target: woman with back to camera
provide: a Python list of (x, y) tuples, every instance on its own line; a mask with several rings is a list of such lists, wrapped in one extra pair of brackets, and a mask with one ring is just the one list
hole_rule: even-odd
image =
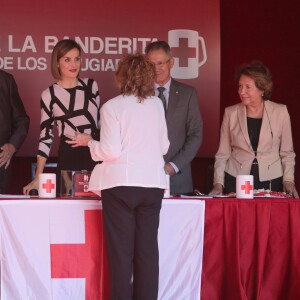
[(54, 47), (51, 58), (51, 68), (52, 74), (56, 82), (44, 91), (41, 96), (41, 129), (37, 159), (37, 166), (35, 176), (32, 182), (23, 188), (24, 194), (28, 194), (33, 189), (38, 189), (38, 175), (43, 172), (51, 147), (53, 140), (53, 124), (57, 125), (60, 138), (60, 142), (58, 154), (57, 175), (59, 184), (60, 170), (92, 170), (96, 163), (91, 159), (88, 147), (73, 148), (66, 143), (67, 139), (67, 135), (74, 135), (75, 132), (83, 132), (89, 134), (95, 140), (99, 140), (100, 102), (99, 93), (97, 83), (92, 79), (80, 79), (79, 75), (81, 68), (81, 48), (74, 40), (66, 39), (58, 42)]
[(276, 103), (269, 100), (271, 95), (273, 85), (270, 73), (267, 67), (260, 62), (255, 61), (249, 64), (243, 65), (238, 69), (237, 76), (239, 85), (238, 92), (240, 97), (241, 103), (226, 108), (221, 128), (219, 148), (215, 156), (214, 177), (214, 185), (210, 194), (215, 195), (219, 195), (236, 191), (236, 175), (253, 175), (254, 179), (254, 189), (262, 189), (281, 192), (284, 191), (293, 197), (299, 198), (294, 182), (295, 153), (293, 149), (292, 133), (289, 113), (285, 105)]
[(89, 189), (98, 194), (101, 192), (103, 209), (105, 234), (110, 274), (111, 299), (129, 299), (152, 300), (157, 299), (159, 264), (157, 234), (158, 236), (159, 217), (164, 190), (167, 186), (163, 155), (167, 152), (169, 145), (164, 109), (161, 100), (154, 96), (153, 88), (155, 75), (155, 67), (140, 54), (128, 55), (120, 61), (116, 74), (116, 80), (121, 94), (105, 103), (101, 110), (101, 137), (100, 142), (91, 139), (87, 134), (76, 134), (76, 139), (67, 143), (84, 146), (88, 144), (93, 159), (103, 161), (102, 165), (97, 165), (92, 172)]

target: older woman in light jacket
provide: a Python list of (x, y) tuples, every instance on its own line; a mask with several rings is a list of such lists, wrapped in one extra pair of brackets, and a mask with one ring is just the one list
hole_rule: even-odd
[(214, 180), (214, 186), (210, 194), (217, 195), (224, 193), (235, 192), (235, 177), (238, 175), (245, 175), (252, 174), (254, 177), (254, 189), (269, 189), (273, 191), (285, 191), (295, 198), (299, 197), (295, 187), (294, 180), (295, 154), (293, 147), (291, 124), (289, 114), (286, 106), (269, 100), (272, 89), (272, 84), (270, 72), (261, 62), (254, 62), (250, 64), (241, 66), (237, 74), (239, 82), (239, 87), (238, 92), (242, 103), (231, 106), (225, 109), (221, 130), (219, 149), (215, 157)]

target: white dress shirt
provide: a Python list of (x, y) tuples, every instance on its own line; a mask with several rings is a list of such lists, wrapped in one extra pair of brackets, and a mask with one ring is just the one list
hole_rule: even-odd
[(96, 161), (103, 160), (102, 164), (97, 164), (92, 173), (89, 186), (89, 190), (99, 194), (101, 190), (119, 186), (133, 186), (146, 187), (167, 188), (166, 176), (164, 170), (164, 162), (163, 155), (167, 153), (169, 146), (164, 110), (160, 99), (156, 97), (149, 97), (139, 104), (136, 96), (124, 96), (120, 95), (105, 103), (101, 109), (101, 125), (100, 142), (96, 141), (92, 141), (89, 145), (92, 158)]

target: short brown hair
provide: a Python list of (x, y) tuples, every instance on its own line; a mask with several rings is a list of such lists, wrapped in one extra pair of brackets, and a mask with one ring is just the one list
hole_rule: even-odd
[(247, 76), (253, 79), (257, 88), (263, 92), (262, 98), (265, 100), (269, 100), (271, 96), (273, 85), (270, 72), (269, 70), (262, 62), (258, 61), (252, 61), (251, 63), (245, 64), (239, 67), (236, 73), (236, 78), (238, 82), (240, 78), (243, 75)]
[(155, 68), (153, 64), (146, 59), (145, 56), (139, 53), (134, 54), (129, 54), (119, 61), (118, 68), (116, 72), (116, 80), (119, 85), (120, 91), (122, 95), (133, 95), (137, 96), (140, 103), (149, 96), (153, 96), (154, 92)]
[(52, 55), (51, 58), (51, 72), (53, 77), (58, 80), (61, 78), (61, 74), (58, 65), (59, 59), (63, 57), (64, 55), (70, 51), (75, 48), (79, 51), (79, 55), (81, 55), (81, 49), (77, 42), (73, 40), (69, 39), (65, 39), (58, 42), (53, 49)]

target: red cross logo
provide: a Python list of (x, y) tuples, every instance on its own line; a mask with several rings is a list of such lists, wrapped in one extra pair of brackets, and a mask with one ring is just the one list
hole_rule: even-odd
[(51, 179), (47, 179), (46, 183), (43, 183), (42, 186), (43, 189), (46, 189), (46, 193), (51, 193), (51, 190), (55, 188), (55, 186), (52, 182)]
[(85, 244), (50, 244), (51, 260), (51, 278), (85, 278), (85, 299), (92, 300), (102, 300), (109, 299), (109, 286), (108, 269), (106, 255), (104, 248), (104, 237), (102, 221), (102, 210), (85, 210)]
[(179, 67), (188, 67), (188, 58), (195, 58), (196, 56), (196, 48), (192, 48), (188, 47), (188, 38), (179, 38), (179, 47), (174, 48), (173, 46), (172, 49), (172, 53), (174, 57), (179, 57)]
[(253, 187), (250, 183), (250, 181), (245, 181), (245, 185), (241, 185), (241, 190), (245, 190), (245, 194), (250, 194), (250, 192), (253, 188)]

